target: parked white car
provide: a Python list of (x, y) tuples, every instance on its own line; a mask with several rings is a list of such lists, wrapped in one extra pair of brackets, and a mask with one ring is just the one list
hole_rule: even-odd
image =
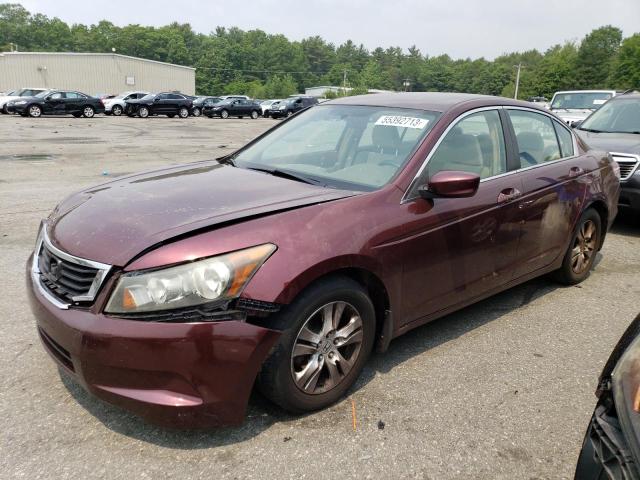
[(0, 97), (0, 112), (7, 114), (9, 113), (6, 108), (7, 103), (11, 101), (20, 99), (20, 97), (31, 97), (36, 95), (48, 89), (44, 88), (23, 88), (11, 92), (7, 92), (7, 94)]
[(596, 110), (609, 99), (617, 95), (615, 90), (577, 90), (575, 91), (560, 91), (555, 93), (551, 101), (550, 110), (570, 125), (574, 122), (578, 122), (583, 120)]
[(262, 116), (265, 116), (266, 112), (268, 112), (273, 104), (282, 101), (279, 99), (272, 99), (270, 100), (266, 100), (260, 103), (261, 110)]
[(102, 100), (105, 107), (105, 114), (108, 115), (121, 116), (125, 109), (125, 103), (129, 100), (134, 100), (142, 98), (150, 93), (149, 92), (135, 91), (128, 91), (120, 94), (113, 98)]

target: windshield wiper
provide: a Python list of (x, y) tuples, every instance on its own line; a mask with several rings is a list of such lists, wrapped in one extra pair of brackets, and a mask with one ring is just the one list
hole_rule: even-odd
[(585, 128), (581, 127), (578, 127), (579, 130), (587, 131), (593, 133), (611, 133), (609, 132), (605, 132), (600, 130), (594, 129)]
[(247, 169), (267, 173), (271, 175), (313, 185), (320, 185), (324, 186), (317, 180), (301, 175), (297, 174), (287, 171), (278, 169), (274, 169), (259, 167), (246, 167)]

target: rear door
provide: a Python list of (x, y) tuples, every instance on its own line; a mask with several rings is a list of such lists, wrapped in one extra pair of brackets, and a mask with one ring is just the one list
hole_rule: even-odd
[[(522, 188), (518, 175), (510, 173), (512, 153), (508, 151), (500, 106), (469, 112), (450, 125), (447, 131), (428, 158), (422, 172), (414, 182), (403, 204), (413, 214), (413, 221), (407, 224), (407, 238), (401, 244), (404, 266), (403, 281), (403, 317), (406, 323), (476, 298), (509, 282), (512, 276), (520, 233), (518, 198)], [(417, 187), (428, 183), (428, 178), (438, 172), (447, 170), (477, 173), (481, 178), (478, 192), (471, 198), (436, 198), (431, 201), (420, 198), (417, 193)]]
[(66, 92), (66, 97), (64, 101), (65, 109), (65, 113), (67, 114), (80, 113), (83, 103), (85, 103), (86, 97), (76, 92)]
[(576, 221), (580, 214), (590, 179), (590, 171), (585, 170), (585, 163), (581, 157), (575, 155), (577, 149), (572, 133), (567, 127), (550, 116), (538, 111), (521, 108), (506, 108), (519, 154), (520, 168), (519, 172), (523, 183), (523, 195), (519, 202), (522, 218), (522, 232), (517, 255), (521, 261), (516, 270), (516, 277), (523, 276), (548, 266), (565, 252)]

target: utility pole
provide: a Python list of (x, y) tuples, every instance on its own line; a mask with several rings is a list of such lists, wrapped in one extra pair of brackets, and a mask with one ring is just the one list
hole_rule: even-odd
[(518, 97), (519, 86), (521, 69), (523, 68), (523, 67), (522, 63), (518, 63), (520, 64), (514, 66), (514, 68), (517, 68), (517, 73), (515, 87), (514, 99), (517, 99)]

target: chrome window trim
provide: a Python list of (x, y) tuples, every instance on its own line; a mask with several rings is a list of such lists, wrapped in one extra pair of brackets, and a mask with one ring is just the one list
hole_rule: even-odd
[(31, 272), (33, 282), (44, 297), (57, 307), (61, 309), (68, 309), (69, 304), (58, 299), (43, 286), (40, 280), (41, 273), (38, 264), (38, 260), (43, 246), (46, 246), (48, 250), (58, 257), (71, 263), (96, 269), (97, 271), (96, 275), (87, 294), (72, 297), (73, 302), (91, 301), (95, 300), (95, 297), (112, 267), (111, 265), (106, 264), (74, 256), (63, 251), (54, 246), (51, 242), (46, 231), (46, 224), (43, 223), (37, 239), (36, 246), (33, 257)]
[(492, 110), (521, 110), (544, 115), (550, 118), (552, 122), (556, 122), (568, 131), (571, 135), (573, 142), (574, 155), (539, 164), (521, 168), (482, 179), (479, 181), (482, 183), (514, 174), (552, 164), (562, 161), (578, 157), (578, 147), (576, 135), (564, 122), (559, 121), (553, 114), (536, 109), (519, 106), (502, 105), (494, 106), (480, 107), (463, 113), (457, 117), (450, 124), (440, 137), (429, 153), (418, 171), (414, 177), (402, 198), (400, 203), (403, 204), (420, 197), (417, 195), (409, 196), (416, 183), (441, 143), (448, 133), (454, 127), (464, 118), (475, 113)]

